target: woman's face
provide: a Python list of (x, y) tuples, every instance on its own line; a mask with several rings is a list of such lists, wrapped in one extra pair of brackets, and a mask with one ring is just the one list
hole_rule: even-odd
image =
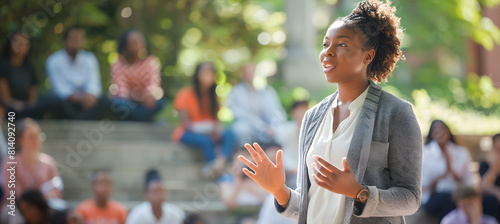
[(373, 58), (374, 54), (374, 50), (372, 49), (365, 51), (363, 48), (364, 40), (358, 33), (351, 29), (346, 27), (343, 21), (335, 21), (329, 28), (324, 38), (323, 45), (323, 49), (320, 53), (319, 58), (323, 66), (323, 71), (329, 83), (344, 83), (352, 80), (366, 77), (366, 72), (367, 66)]
[(431, 136), (433, 140), (434, 140), (440, 144), (444, 144), (447, 143), (450, 139), (451, 135), (447, 127), (441, 122), (437, 122), (433, 127)]
[(210, 88), (214, 83), (216, 74), (215, 74), (213, 65), (210, 63), (206, 63), (202, 65), (199, 71), (199, 75), (198, 77), (200, 85), (201, 88), (206, 89)]
[(29, 50), (30, 46), (30, 42), (27, 36), (21, 33), (14, 35), (13, 39), (11, 41), (11, 49), (12, 55), (20, 56), (21, 57), (25, 57), (27, 54)]
[(127, 39), (127, 46), (126, 48), (129, 54), (132, 55), (136, 55), (140, 57), (145, 53), (147, 53), (146, 50), (146, 46), (144, 38), (142, 34), (138, 32), (134, 32), (130, 33)]
[(25, 153), (36, 153), (40, 150), (41, 146), (41, 141), (39, 136), (40, 134), (40, 128), (36, 125), (28, 125), (19, 139), (20, 146), (22, 147), (22, 151)]

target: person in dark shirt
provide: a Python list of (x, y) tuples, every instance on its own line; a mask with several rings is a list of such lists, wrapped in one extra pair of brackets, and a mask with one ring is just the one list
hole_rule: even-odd
[(37, 99), (37, 86), (39, 82), (34, 69), (29, 62), (28, 57), (30, 49), (30, 41), (28, 36), (21, 31), (10, 33), (5, 43), (2, 54), (0, 58), (0, 103), (6, 107), (8, 112), (16, 112), (16, 118), (27, 117), (42, 118), (45, 114), (55, 102), (51, 99)]
[[(485, 198), (489, 198), (494, 202), (496, 202), (496, 206), (489, 206), (492, 207), (496, 207), (498, 211), (491, 211), (496, 213), (497, 220), (500, 212), (498, 209), (500, 206), (500, 132), (492, 137), (492, 156), (487, 156), (488, 159), (481, 162), (480, 165), (479, 172), (481, 176), (481, 187), (485, 195)], [(485, 207), (485, 213), (488, 208)]]

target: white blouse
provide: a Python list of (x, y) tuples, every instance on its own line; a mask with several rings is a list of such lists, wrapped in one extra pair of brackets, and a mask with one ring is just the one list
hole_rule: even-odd
[(313, 155), (317, 155), (322, 157), (336, 167), (342, 170), (342, 159), (347, 156), (358, 116), (367, 95), (369, 87), (348, 106), (350, 113), (348, 117), (340, 123), (335, 132), (333, 134), (333, 122), (334, 118), (333, 113), (338, 104), (338, 95), (333, 101), (330, 112), (326, 114), (315, 136), (307, 155), (306, 159), (309, 177), (311, 184), (308, 194), (309, 204), (308, 203), (307, 223), (323, 224), (324, 223), (342, 223), (344, 216), (345, 196), (340, 194), (334, 193), (317, 185), (313, 179), (312, 175), (314, 174), (312, 166), (314, 162)]
[(162, 215), (160, 219), (157, 219), (153, 213), (151, 203), (148, 201), (146, 201), (133, 208), (127, 218), (126, 224), (182, 224), (186, 216), (184, 211), (180, 208), (172, 204), (164, 202), (162, 205)]

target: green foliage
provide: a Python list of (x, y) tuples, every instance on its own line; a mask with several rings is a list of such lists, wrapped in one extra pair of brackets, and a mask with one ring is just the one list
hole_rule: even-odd
[[(36, 4), (27, 1), (7, 0), (6, 4), (0, 7), (0, 16), (3, 21), (0, 25), (0, 36), (6, 37), (9, 32), (21, 29), (30, 34), (32, 47), (31, 59), (41, 80), (45, 79), (44, 64), (47, 57), (55, 51), (62, 48), (62, 34), (67, 27), (74, 25), (83, 26), (87, 33), (85, 49), (94, 53), (99, 60), (103, 87), (106, 93), (110, 83), (109, 68), (118, 56), (116, 51), (118, 35), (129, 29), (135, 28), (144, 32), (151, 47), (151, 52), (160, 59), (162, 66), (162, 85), (166, 91), (166, 96), (171, 99), (179, 89), (189, 83), (196, 64), (202, 61), (214, 61), (219, 71), (219, 85), (226, 82), (235, 83), (239, 78), (239, 69), (244, 62), (268, 59), (277, 60), (283, 50), (283, 42), (277, 42), (273, 39), (266, 45), (259, 44), (257, 36), (265, 31), (270, 37), (277, 31), (284, 32), (283, 25), (287, 17), (280, 10), (282, 6), (282, 0), (265, 1), (233, 0), (183, 0), (175, 1), (145, 0), (141, 1), (125, 0), (91, 0), (83, 1), (69, 0), (51, 1), (43, 0)], [(58, 25), (63, 27), (62, 31), (57, 29)], [(50, 88), (46, 80), (45, 88)], [(127, 10), (132, 14), (127, 17)]]
[[(159, 57), (162, 64), (162, 82), (167, 98), (172, 99), (178, 90), (189, 83), (196, 64), (202, 61), (213, 61), (218, 69), (217, 92), (223, 101), (230, 89), (239, 79), (239, 68), (247, 61), (271, 61), (275, 64), (285, 56), (284, 39), (277, 38), (284, 28), (287, 15), (282, 11), (286, 2), (282, 0), (127, 0), (69, 0), (49, 1), (6, 0), (0, 7), (0, 35), (4, 37), (11, 31), (22, 29), (32, 37), (31, 59), (41, 80), (45, 79), (45, 60), (53, 52), (63, 47), (62, 34), (69, 26), (80, 24), (88, 31), (85, 49), (94, 53), (99, 60), (103, 87), (106, 93), (110, 83), (109, 67), (118, 57), (116, 50), (118, 36), (128, 29), (137, 28), (145, 33), (151, 47), (151, 53)], [(483, 116), (499, 116), (500, 94), (491, 84), (491, 80), (484, 76), (466, 75), (465, 64), (469, 37), (489, 50), (496, 44), (500, 44), (500, 32), (490, 19), (483, 16), (484, 8), (500, 5), (500, 0), (420, 0), (416, 1), (392, 0), (405, 30), (402, 46), (408, 61), (399, 63), (388, 83), (383, 84), (385, 89), (409, 101), (441, 110), (446, 107), (453, 113), (477, 118)], [(305, 89), (290, 89), (280, 78), (271, 82), (276, 88), (285, 107), (289, 107), (294, 100), (309, 96)], [(331, 18), (347, 15), (353, 9), (354, 1), (327, 0), (318, 3), (318, 7), (327, 7), (336, 13)], [(416, 94), (424, 92), (432, 104), (422, 104)], [(219, 115), (226, 121), (230, 121), (232, 114), (224, 107)], [(163, 114), (169, 121), (177, 114), (166, 109)], [(312, 96), (313, 101), (317, 101), (334, 90), (325, 90), (322, 96)], [(325, 27), (319, 27), (318, 41), (322, 39)], [(44, 81), (45, 90), (50, 88), (48, 80)], [(425, 106), (416, 106), (423, 109), (417, 114), (424, 114)], [(127, 17), (127, 7), (131, 10), (131, 15)], [(259, 43), (259, 38), (264, 44)]]

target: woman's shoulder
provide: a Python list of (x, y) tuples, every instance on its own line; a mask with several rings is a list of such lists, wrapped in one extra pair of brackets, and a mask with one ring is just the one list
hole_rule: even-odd
[(52, 167), (56, 167), (56, 163), (54, 159), (49, 155), (45, 153), (41, 152), (39, 155), (39, 160), (42, 164)]
[(155, 66), (160, 65), (160, 61), (159, 58), (154, 55), (150, 55), (146, 57), (143, 61), (143, 63), (149, 64), (151, 66)]
[(380, 97), (379, 104), (385, 107), (390, 107), (396, 109), (402, 110), (404, 108), (411, 108), (412, 106), (412, 104), (411, 103), (384, 90), (382, 90), (381, 93)]
[(115, 71), (114, 70), (125, 66), (125, 59), (123, 55), (119, 54), (115, 61), (110, 65), (111, 72)]
[(469, 150), (463, 146), (460, 145), (452, 142), (450, 142), (450, 145), (452, 145), (452, 149), (457, 152), (465, 156), (470, 156)]

